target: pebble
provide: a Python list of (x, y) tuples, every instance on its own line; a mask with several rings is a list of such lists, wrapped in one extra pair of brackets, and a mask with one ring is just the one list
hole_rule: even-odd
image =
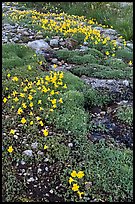
[(68, 143), (68, 147), (73, 147), (73, 143)]
[(53, 192), (52, 188), (49, 192), (52, 194)]
[(45, 167), (45, 171), (48, 171), (49, 170), (48, 167)]
[(45, 163), (46, 162), (50, 160), (47, 158), (44, 159)]
[(42, 171), (42, 169), (40, 168), (38, 168), (37, 173), (41, 173)]
[(20, 162), (22, 163), (20, 164), (25, 165), (25, 162), (23, 161)]
[(51, 62), (54, 64), (57, 64), (58, 63), (58, 59), (57, 58), (53, 58)]
[(37, 153), (39, 155), (43, 155), (44, 153), (43, 152), (39, 150)]
[(33, 151), (31, 150), (26, 150), (22, 152), (24, 153), (22, 154), (24, 154), (31, 157), (33, 154), (32, 155)]
[(16, 135), (12, 136), (16, 139), (18, 139), (18, 136)]
[(28, 179), (27, 182), (34, 182), (36, 180), (32, 177)]
[(33, 149), (36, 149), (38, 145), (38, 143), (36, 142), (34, 143), (32, 143), (31, 146)]

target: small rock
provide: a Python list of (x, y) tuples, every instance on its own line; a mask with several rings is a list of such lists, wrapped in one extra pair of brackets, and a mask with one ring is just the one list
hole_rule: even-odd
[(32, 177), (28, 179), (27, 182), (33, 182), (35, 179)]
[(58, 59), (57, 58), (53, 58), (51, 62), (54, 64), (57, 64), (58, 63)]
[(24, 165), (25, 165), (25, 163), (22, 159), (21, 164)]
[(38, 145), (38, 143), (36, 142), (34, 143), (32, 143), (31, 146), (33, 149), (36, 149)]
[(68, 147), (73, 147), (73, 143), (68, 143)]
[(48, 157), (47, 159), (46, 157), (44, 161), (46, 162), (49, 161)]
[(13, 138), (18, 139), (18, 136), (16, 135), (13, 136), (15, 137)]
[(50, 42), (50, 46), (54, 47), (58, 47), (58, 43), (59, 43), (58, 39), (51, 39)]
[(129, 81), (128, 80), (124, 80), (123, 83), (123, 85), (128, 86), (129, 86)]
[(52, 194), (53, 192), (52, 188), (49, 192)]
[(107, 113), (105, 111), (101, 111), (100, 114), (102, 116), (103, 116)]
[(42, 169), (40, 168), (38, 168), (37, 173), (41, 173), (42, 171)]
[(37, 153), (39, 155), (43, 155), (44, 153), (43, 152), (39, 150)]
[(24, 152), (23, 150), (23, 154), (24, 154), (31, 157), (33, 152), (32, 150), (25, 150)]
[(48, 171), (48, 167), (45, 167), (45, 171)]

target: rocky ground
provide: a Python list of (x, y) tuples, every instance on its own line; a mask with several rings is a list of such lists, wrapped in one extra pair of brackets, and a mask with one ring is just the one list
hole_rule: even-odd
[[(88, 110), (92, 116), (91, 122), (95, 127), (88, 133), (88, 139), (95, 143), (102, 139), (109, 141), (113, 139), (117, 142), (115, 145), (120, 146), (125, 146), (132, 149), (133, 147), (133, 136), (132, 127), (119, 121), (116, 117), (116, 113), (118, 109), (121, 105), (132, 107), (133, 99), (133, 91), (132, 82), (128, 79), (102, 79), (95, 77), (90, 77), (83, 75), (80, 78), (87, 84), (91, 87), (97, 90), (105, 90), (113, 99), (111, 103), (103, 108), (98, 107), (93, 107), (92, 109)], [(57, 65), (56, 71), (62, 70), (69, 71), (76, 65), (59, 59), (56, 54), (57, 50), (61, 49), (70, 50), (77, 50), (81, 52), (86, 51), (88, 48), (87, 43), (85, 43), (76, 49), (75, 46), (77, 41), (70, 39), (64, 39), (58, 36), (54, 36), (53, 38), (45, 40), (41, 32), (37, 34), (35, 31), (21, 26), (17, 23), (13, 25), (9, 23), (2, 23), (2, 44), (11, 43), (18, 43), (26, 45), (34, 49), (36, 54), (42, 54), (47, 62), (47, 68), (43, 67), (43, 68), (50, 70), (54, 68), (54, 65)], [(18, 175), (22, 180), (25, 177), (30, 190), (30, 194), (37, 194), (40, 198), (39, 194), (44, 193), (46, 196), (46, 198), (50, 197), (50, 201), (62, 201), (62, 197), (55, 197), (53, 191), (49, 186), (49, 193), (48, 191), (48, 187), (43, 184), (49, 182), (54, 177), (50, 175), (49, 163), (43, 161), (42, 165), (37, 166), (33, 171), (31, 165), (28, 167), (23, 160), (17, 167)], [(122, 44), (118, 38), (119, 34), (115, 30), (111, 29), (107, 29), (100, 27), (94, 27), (98, 30), (105, 36), (109, 36), (111, 39), (115, 39), (118, 45), (121, 46)], [(13, 6), (11, 11), (9, 6), (2, 2), (2, 10), (5, 15), (17, 8), (17, 4)], [(34, 156), (33, 155), (33, 149), (37, 148), (37, 144), (33, 143), (31, 150), (26, 150), (22, 153), (30, 157)], [(38, 180), (42, 171), (46, 172), (41, 175), (45, 177), (42, 184), (38, 185)], [(127, 49), (133, 50), (133, 42), (127, 42)], [(59, 193), (65, 191), (57, 183)], [(41, 188), (42, 190), (44, 185), (44, 192), (40, 191)], [(125, 6), (125, 2), (120, 6)], [(52, 168), (56, 168), (55, 164)], [(39, 150), (39, 155), (42, 154)]]
[[(16, 23), (14, 26), (8, 23), (2, 23), (2, 43), (8, 43), (10, 42), (15, 43), (19, 43), (27, 45), (35, 50), (36, 54), (43, 54), (45, 58), (48, 63), (48, 67), (51, 71), (56, 63), (57, 67), (55, 70), (69, 70), (75, 65), (66, 62), (63, 60), (59, 60), (56, 56), (55, 51), (60, 49), (71, 50), (79, 50), (81, 52), (86, 51), (88, 48), (87, 43), (82, 44), (79, 49), (75, 49), (74, 47), (77, 43), (77, 41), (73, 39), (64, 39), (58, 36), (55, 36), (51, 39), (44, 39), (41, 32), (37, 34), (34, 30), (28, 29), (26, 26), (25, 28)], [(94, 88), (99, 89), (105, 89), (109, 90), (109, 92), (115, 99), (114, 103), (118, 105), (125, 104), (131, 106), (132, 104), (132, 82), (126, 79), (122, 80), (114, 79), (103, 79), (93, 78), (85, 76), (81, 76), (81, 79)], [(133, 138), (132, 129), (128, 135), (129, 130), (125, 131), (124, 136), (119, 133), (121, 126), (117, 124), (117, 121), (113, 121), (114, 126), (118, 126), (115, 131), (115, 137), (112, 133), (112, 137), (117, 138), (121, 138), (119, 140), (126, 144), (128, 143), (128, 146), (132, 147), (133, 143)], [(101, 31), (99, 32), (105, 36), (109, 36), (111, 40), (116, 40), (117, 44), (120, 46), (123, 44), (119, 38), (119, 34), (114, 30), (109, 28), (109, 29), (101, 27), (96, 27), (94, 28)], [(12, 12), (15, 9), (19, 9), (16, 4), (13, 7), (11, 12), (10, 7), (4, 4), (3, 2), (2, 7), (4, 14)], [(132, 52), (133, 48), (133, 42), (127, 42), (127, 46)], [(110, 115), (105, 112), (105, 116), (110, 124), (110, 128), (112, 125), (110, 119)], [(104, 123), (104, 116), (102, 121), (99, 117), (100, 124)], [(99, 138), (105, 137), (101, 135), (101, 132), (99, 132)], [(93, 137), (96, 141), (97, 136), (93, 134)], [(126, 6), (125, 1), (120, 5)], [(113, 108), (112, 112), (117, 110)], [(100, 111), (98, 114), (100, 115)], [(101, 112), (102, 114), (102, 109)], [(129, 137), (129, 142), (128, 140)]]

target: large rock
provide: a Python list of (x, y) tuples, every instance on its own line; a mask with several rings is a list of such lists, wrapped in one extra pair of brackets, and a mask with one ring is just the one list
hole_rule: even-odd
[(28, 46), (35, 50), (50, 50), (51, 48), (47, 42), (46, 42), (42, 39), (38, 40), (37, 40), (30, 42), (28, 42)]

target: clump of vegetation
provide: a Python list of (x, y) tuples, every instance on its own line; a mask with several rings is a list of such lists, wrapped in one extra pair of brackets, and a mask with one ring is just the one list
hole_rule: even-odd
[(129, 106), (130, 107), (124, 106), (120, 106), (117, 111), (116, 115), (117, 119), (121, 121), (122, 122), (124, 122), (131, 126), (133, 122), (133, 108)]

